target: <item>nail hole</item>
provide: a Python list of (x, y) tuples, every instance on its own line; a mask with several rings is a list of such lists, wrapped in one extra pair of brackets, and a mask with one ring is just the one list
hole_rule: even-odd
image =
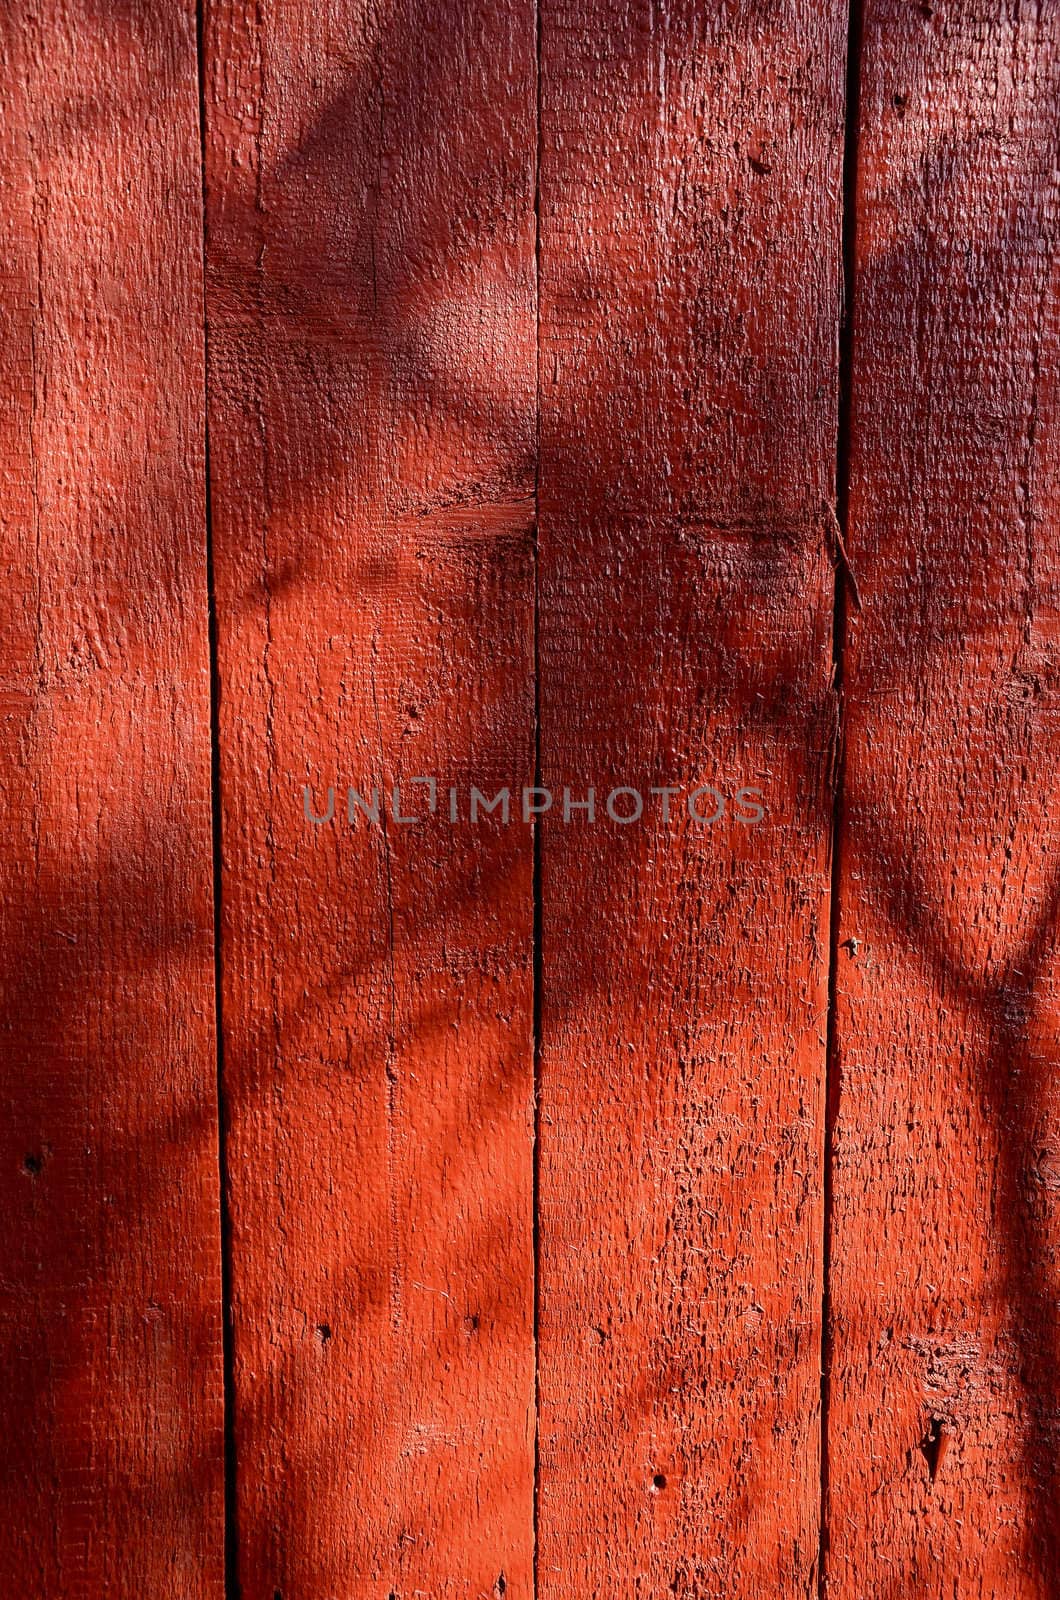
[(29, 1153), (24, 1157), (23, 1166), (24, 1170), (28, 1175), (36, 1176), (41, 1172), (43, 1163), (40, 1155)]
[(325, 1322), (317, 1324), (316, 1332), (321, 1345), (326, 1345), (332, 1338), (332, 1329), (330, 1325)]
[(665, 1489), (667, 1485), (667, 1481), (666, 1476), (662, 1473), (656, 1473), (652, 1480), (653, 1488), (657, 1491), (661, 1491)]
[(919, 1445), (927, 1463), (931, 1482), (935, 1482), (951, 1440), (953, 1432), (952, 1425), (942, 1418), (934, 1415), (931, 1419), (926, 1435)]

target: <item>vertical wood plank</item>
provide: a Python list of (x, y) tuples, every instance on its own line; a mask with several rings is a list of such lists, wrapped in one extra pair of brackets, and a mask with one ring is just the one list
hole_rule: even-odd
[[(231, 1135), (240, 1579), (246, 1596), (529, 1596), (531, 1587), (533, 1432), (532, 1249), (532, 861), (529, 829), (467, 818), (468, 792), (531, 782), (533, 757), (532, 580), (535, 399), (533, 12), (523, 4), (291, 4), (213, 0), (206, 14), (211, 457), (221, 678), (225, 1076)], [(347, 822), (346, 786), (384, 790), (380, 824)], [(336, 788), (334, 821), (316, 826), (302, 814), (307, 783), (317, 815)], [(394, 783), (419, 825), (399, 824), (385, 802)], [(438, 780), (438, 814), (428, 816), (425, 776)], [(460, 822), (448, 821), (448, 786), (460, 789)]]
[(223, 1588), (223, 1434), (211, 886), (209, 676), (205, 570), (200, 172), (194, 7), (105, 5), (75, 0), (42, 7), (16, 0), (0, 16), (0, 323), (0, 540), (4, 598), (0, 620), (0, 767), (4, 828), (0, 867), (0, 1051), (4, 1067), (0, 1103), (0, 1362), (4, 1371), (0, 1590), (27, 1600), (135, 1595), (218, 1600)]
[[(542, 16), (540, 639), (542, 776), (557, 795), (596, 785), (599, 817), (563, 819), (559, 800), (542, 824), (543, 981), (541, 1086), (540, 1595), (806, 1595), (817, 1566), (823, 1105), (826, 992), (833, 573), (829, 556), (836, 436), (845, 7), (799, 3), (721, 5), (545, 0)], [(701, 784), (764, 791), (766, 821), (692, 824), (684, 796)], [(614, 784), (639, 788), (648, 808), (638, 825), (611, 824), (603, 802)], [(650, 786), (682, 786), (668, 825)]]
[(839, 1105), (836, 1127), (828, 1590), (835, 1596), (1046, 1596), (1058, 1593), (1057, 1363), (1060, 1353), (1056, 1192), (1060, 1167), (1060, 1104), (1057, 1085), (1058, 677), (1060, 288), (1056, 111), (1060, 89), (1060, 15), (1055, 6), (943, 0), (917, 6), (870, 0), (865, 11), (858, 184), (850, 545), (865, 612), (852, 618), (847, 656), (848, 746), (838, 982)]

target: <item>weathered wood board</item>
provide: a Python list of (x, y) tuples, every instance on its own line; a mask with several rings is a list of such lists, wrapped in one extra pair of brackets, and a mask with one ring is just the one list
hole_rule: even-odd
[(845, 657), (847, 750), (840, 893), (828, 1471), (828, 1595), (856, 1600), (931, 1593), (1016, 1600), (1060, 1594), (1060, 1484), (1057, 1477), (1057, 1193), (1059, 1164), (1056, 956), (1060, 654), (1058, 503), (1060, 339), (1057, 137), (1060, 17), (1055, 6), (870, 3), (865, 7), (858, 155), (849, 542), (864, 610), (851, 613)]
[[(542, 10), (540, 613), (541, 768), (545, 783), (580, 800), (596, 785), (599, 817), (555, 809), (542, 820), (539, 1594), (551, 1596), (806, 1596), (818, 1563), (822, 1167), (827, 996), (833, 582), (831, 522), (836, 454), (845, 16), (841, 5), (634, 5), (545, 0)], [(641, 791), (645, 816), (628, 827), (608, 820), (604, 801), (615, 785)], [(713, 784), (730, 803), (714, 825), (691, 822), (686, 796)], [(760, 788), (768, 816), (756, 826), (737, 820), (735, 790)], [(664, 822), (661, 786), (681, 789)]]
[(4, 833), (0, 856), (0, 1205), (0, 1417), (3, 1426), (0, 1591), (25, 1600), (73, 1600), (116, 1595), (218, 1600), (223, 1584), (222, 1341), (210, 839), (210, 718), (204, 498), (200, 152), (194, 7), (185, 3), (132, 7), (75, 1), (42, 7), (15, 0), (0, 15), (0, 568), (0, 787)]
[[(245, 1596), (530, 1595), (533, 1504), (533, 1259), (532, 846), (529, 828), (466, 818), (467, 790), (531, 782), (533, 769), (534, 213), (534, 17), (530, 6), (337, 3), (328, 7), (226, 3), (207, 9), (206, 68), (211, 479), (219, 636), (223, 883), (224, 1075), (231, 1187), (239, 1579)], [(347, 819), (347, 788), (382, 791), (379, 823)], [(317, 816), (336, 790), (334, 819), (317, 826), (302, 811), (306, 784)], [(436, 778), (439, 809), (431, 816), (419, 776)], [(449, 822), (448, 787), (460, 789), (461, 819)]]

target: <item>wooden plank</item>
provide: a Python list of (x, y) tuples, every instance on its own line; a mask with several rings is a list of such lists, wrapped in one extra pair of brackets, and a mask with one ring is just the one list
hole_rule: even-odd
[[(528, 828), (467, 818), (468, 791), (531, 782), (533, 757), (532, 594), (534, 447), (534, 25), (530, 6), (407, 1), (386, 10), (352, 0), (322, 6), (213, 0), (206, 26), (211, 460), (220, 649), (225, 1079), (231, 1143), (240, 1582), (245, 1596), (529, 1596), (531, 1583), (533, 1432), (532, 1251), (532, 851)], [(346, 787), (391, 789), (421, 824), (346, 819)], [(302, 814), (307, 783), (318, 815), (335, 786), (336, 818), (317, 827)], [(432, 819), (415, 776), (436, 777), (440, 809)], [(448, 786), (459, 787), (461, 822), (448, 822)]]
[(840, 1081), (835, 1142), (829, 1469), (829, 1595), (850, 1597), (937, 1594), (1014, 1599), (1057, 1594), (1060, 1521), (1057, 1439), (1059, 1104), (1056, 1072), (1058, 863), (1060, 486), (1060, 292), (1056, 110), (1060, 79), (1060, 16), (1054, 6), (998, 6), (959, 0), (908, 6), (871, 0), (865, 12), (860, 129), (849, 547), (865, 609), (850, 625), (837, 1029)]
[(4, 602), (0, 619), (0, 771), (4, 824), (0, 885), (2, 1090), (0, 1094), (0, 1358), (4, 1373), (0, 1590), (27, 1600), (134, 1595), (217, 1600), (223, 1589), (223, 1433), (211, 883), (209, 680), (205, 569), (200, 174), (193, 6), (105, 6), (78, 0), (41, 8), (15, 0), (0, 16), (0, 225), (4, 282), (0, 303), (0, 533)]
[[(546, 0), (542, 15), (540, 640), (542, 777), (556, 792), (596, 785), (600, 809), (611, 785), (684, 787), (668, 827), (657, 796), (636, 827), (562, 816), (559, 801), (542, 823), (542, 979), (539, 1593), (548, 1596), (807, 1594), (818, 1559), (818, 1437), (826, 995), (833, 573), (828, 551), (835, 457), (845, 9), (837, 4), (697, 6)], [(763, 789), (768, 817), (760, 825), (690, 823), (686, 791), (710, 783)]]

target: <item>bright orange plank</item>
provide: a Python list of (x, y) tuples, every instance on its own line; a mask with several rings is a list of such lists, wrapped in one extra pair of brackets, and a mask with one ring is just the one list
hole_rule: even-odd
[(13, 0), (0, 17), (0, 249), (3, 266), (0, 351), (0, 773), (4, 836), (0, 858), (0, 1203), (0, 1352), (3, 1438), (0, 1591), (24, 1600), (96, 1600), (119, 1596), (219, 1600), (223, 1590), (222, 1376), (211, 886), (209, 682), (205, 566), (200, 178), (194, 9), (187, 3), (130, 7), (73, 0), (41, 8)]
[[(534, 463), (533, 12), (527, 5), (309, 5), (214, 0), (207, 15), (208, 227), (212, 483), (220, 637), (225, 1057), (233, 1229), (239, 1571), (245, 1596), (530, 1596), (532, 1549), (532, 911), (530, 830), (520, 824), (447, 822), (446, 788), (520, 786), (533, 776), (532, 553)], [(424, 774), (439, 782), (439, 813), (418, 825), (347, 823), (344, 791), (404, 784), (403, 814), (425, 809)], [(339, 790), (333, 823), (316, 826), (302, 815), (306, 783), (321, 814), (329, 785)]]
[(1057, 1433), (1060, 1110), (1057, 1073), (1057, 969), (1060, 584), (1060, 286), (1056, 144), (1060, 65), (1060, 15), (1054, 5), (985, 7), (967, 0), (909, 6), (875, 0), (865, 9), (859, 153), (849, 548), (865, 610), (852, 614), (847, 651), (847, 781), (841, 852), (829, 1473), (829, 1594), (839, 1600), (950, 1595), (1028, 1600), (1060, 1593), (1060, 1486)]
[[(656, 797), (635, 826), (550, 813), (542, 823), (541, 1414), (540, 1595), (544, 1597), (799, 1596), (810, 1591), (818, 1558), (818, 1440), (829, 832), (833, 581), (829, 508), (834, 498), (845, 8), (836, 4), (609, 4), (602, 0), (546, 0), (542, 11), (541, 742), (544, 781), (605, 797), (612, 785), (684, 787), (667, 825)], [(769, 815), (760, 825), (690, 822), (688, 789), (761, 787)]]

